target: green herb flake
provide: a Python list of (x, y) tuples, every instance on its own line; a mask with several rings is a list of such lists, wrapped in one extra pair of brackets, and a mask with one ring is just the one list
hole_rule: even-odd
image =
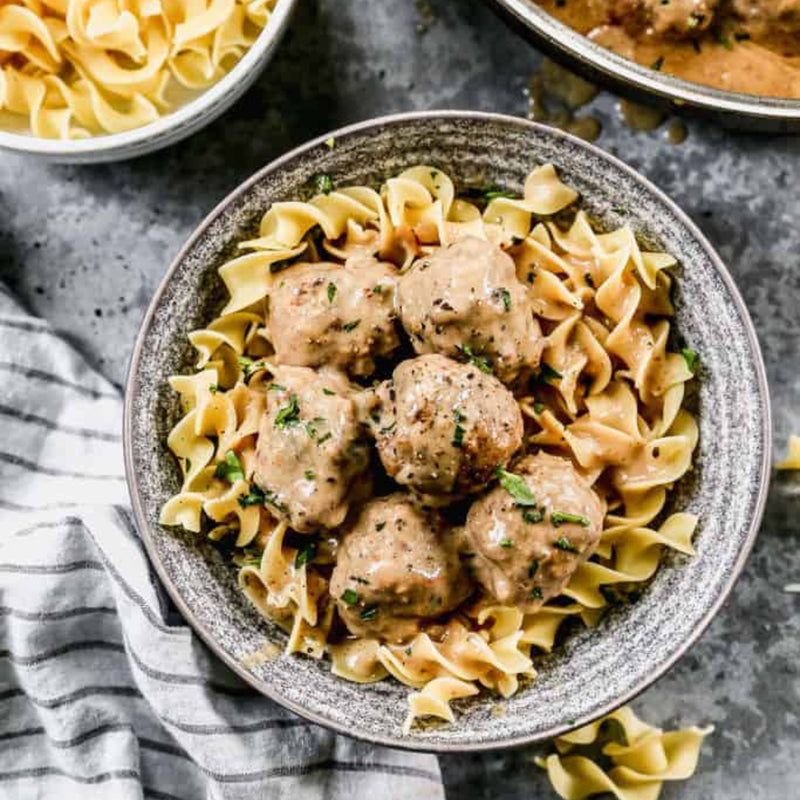
[(363, 610), (360, 614), (360, 619), (364, 621), (368, 621), (373, 619), (377, 616), (378, 610), (378, 606), (372, 606)]
[(540, 372), (542, 379), (546, 382), (551, 382), (557, 380), (562, 379), (563, 375), (545, 362), (542, 362), (540, 366)]
[(255, 505), (263, 505), (266, 500), (266, 494), (261, 488), (252, 483), (249, 493), (238, 498), (238, 502), (240, 507), (244, 508)]
[(533, 579), (537, 572), (539, 567), (539, 563), (538, 560), (534, 560), (531, 564), (528, 571), (528, 575), (529, 579)]
[(454, 420), (459, 423), (467, 420), (466, 415), (458, 408), (454, 408), (453, 413)]
[(687, 367), (692, 374), (696, 374), (697, 369), (699, 365), (699, 354), (692, 349), (686, 348), (682, 348), (681, 353), (687, 365)]
[(378, 430), (379, 434), (387, 434), (392, 432), (396, 427), (397, 423), (394, 420), (390, 425), (383, 427)]
[(374, 294), (381, 295), (383, 291), (383, 287), (382, 286), (378, 284), (373, 287), (372, 292)]
[(304, 476), (306, 480), (313, 481), (316, 477), (314, 472), (311, 470), (305, 470), (304, 472)]
[(660, 71), (664, 63), (664, 56), (659, 56), (651, 66), (652, 69), (656, 71)]
[(317, 417), (305, 423), (305, 427), (308, 436), (313, 439), (318, 435), (320, 426), (327, 424), (327, 420), (321, 417)]
[(513, 473), (507, 471), (501, 467), (497, 467), (495, 474), (502, 488), (508, 492), (519, 506), (534, 507), (537, 505), (536, 500), (527, 484), (522, 477)]
[(329, 303), (332, 303), (337, 293), (337, 287), (335, 283), (329, 282), (327, 286), (327, 296)]
[(502, 538), (504, 539), (500, 540), (499, 545), (504, 548), (510, 548), (514, 546), (514, 541), (508, 538)]
[(452, 441), (452, 446), (459, 448), (463, 448), (464, 435), (466, 431), (464, 427), (459, 424), (455, 424), (454, 431)]
[(317, 445), (320, 446), (327, 441), (332, 438), (332, 433), (329, 431), (324, 435), (317, 440)]
[(268, 386), (267, 391), (287, 391), (286, 387), (277, 383), (273, 383)]
[(311, 540), (300, 549), (297, 552), (295, 559), (295, 568), (299, 569), (304, 565), (313, 561), (317, 553), (318, 545), (317, 540)]
[(239, 480), (244, 480), (245, 478), (243, 467), (237, 455), (233, 450), (229, 450), (226, 454), (224, 460), (217, 465), (215, 471), (215, 476), (227, 481), (232, 484)]
[(540, 587), (533, 587), (530, 593), (529, 600), (539, 600), (543, 599), (543, 595), (542, 591)]
[(381, 531), (385, 528), (386, 524), (386, 522), (384, 521), (380, 521), (376, 523), (375, 527), (376, 531)]
[(534, 524), (539, 523), (543, 521), (544, 517), (543, 511), (539, 509), (533, 510), (525, 510), (522, 515), (525, 522), (530, 524)]
[(244, 378), (248, 377), (254, 363), (253, 359), (245, 356), (238, 356), (237, 361), (242, 370)]
[(359, 601), (359, 597), (356, 591), (352, 589), (348, 588), (342, 593), (341, 598), (347, 605), (352, 606), (356, 605)]
[(276, 428), (285, 428), (290, 425), (295, 424), (299, 421), (299, 416), (300, 412), (297, 395), (293, 392), (290, 396), (289, 403), (279, 409), (275, 417), (274, 424)]
[(351, 575), (349, 579), (355, 582), (361, 584), (368, 585), (370, 581), (366, 579), (358, 576), (356, 576)]
[(342, 327), (343, 331), (350, 332), (357, 328), (360, 323), (361, 319), (357, 319), (346, 323)]
[(514, 194), (503, 190), (497, 189), (491, 189), (483, 192), (483, 198), (488, 202), (498, 198), (514, 198)]
[(561, 536), (555, 543), (555, 547), (563, 551), (574, 553), (579, 553), (579, 549), (574, 545), (565, 537)]
[(696, 28), (705, 20), (705, 15), (696, 13), (691, 15), (687, 21), (687, 27), (690, 31)]
[(539, 401), (535, 401), (533, 406), (535, 414), (541, 414), (545, 411), (545, 406), (543, 402)]
[(210, 385), (208, 388), (210, 393), (212, 394), (216, 394), (219, 390), (220, 387), (218, 385), (214, 384), (215, 385)]
[(506, 288), (499, 289), (499, 294), (502, 300), (504, 307), (505, 311), (508, 312), (511, 310), (512, 300), (510, 291)]
[(328, 396), (335, 396), (335, 392), (327, 388), (323, 387), (322, 391), (324, 392), (322, 393)]
[(589, 519), (581, 515), (557, 511), (554, 510), (551, 514), (551, 521), (554, 526), (558, 528), (561, 524), (570, 523), (581, 525), (583, 527), (589, 527), (590, 523)]
[(456, 345), (456, 349), (463, 353), (469, 363), (477, 367), (478, 369), (487, 374), (493, 374), (492, 365), (486, 357), (474, 353), (469, 345)]
[(333, 191), (333, 182), (331, 177), (326, 174), (319, 174), (315, 176), (315, 188), (318, 193), (329, 194)]

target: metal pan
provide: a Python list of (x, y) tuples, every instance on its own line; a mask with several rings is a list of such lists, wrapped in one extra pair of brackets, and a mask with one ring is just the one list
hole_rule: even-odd
[(800, 132), (800, 100), (766, 97), (725, 91), (690, 82), (640, 65), (601, 46), (552, 17), (531, 0), (486, 0), (514, 27), (546, 53), (591, 81), (606, 86), (632, 99), (657, 104), (679, 113), (690, 112), (719, 122), (727, 127), (744, 130), (780, 133)]

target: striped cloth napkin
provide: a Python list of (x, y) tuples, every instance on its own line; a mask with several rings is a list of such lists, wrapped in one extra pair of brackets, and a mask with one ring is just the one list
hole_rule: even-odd
[(199, 800), (203, 798), (376, 799), (445, 798), (435, 757), (371, 747), (333, 734), (295, 716), (249, 689), (210, 654), (181, 619), (172, 616), (131, 519), (121, 457), (121, 399), (116, 389), (94, 371), (45, 323), (25, 315), (8, 295), (0, 291), (0, 622), (0, 798), (79, 800)]

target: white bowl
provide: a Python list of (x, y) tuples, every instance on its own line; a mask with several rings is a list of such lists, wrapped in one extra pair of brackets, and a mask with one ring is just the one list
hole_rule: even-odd
[(0, 149), (37, 157), (46, 161), (62, 163), (97, 163), (123, 160), (155, 151), (181, 140), (207, 125), (222, 114), (250, 87), (271, 58), (288, 24), (297, 0), (279, 0), (267, 24), (254, 43), (232, 70), (217, 82), (188, 102), (150, 124), (121, 133), (99, 135), (84, 139), (67, 140), (46, 138), (0, 130)]

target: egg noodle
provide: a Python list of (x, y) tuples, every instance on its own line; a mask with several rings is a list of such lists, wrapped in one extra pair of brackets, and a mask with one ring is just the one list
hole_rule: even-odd
[[(545, 769), (555, 791), (565, 800), (580, 800), (597, 794), (610, 794), (621, 800), (658, 800), (664, 783), (689, 779), (696, 770), (700, 749), (704, 738), (713, 732), (713, 726), (702, 728), (693, 727), (665, 732), (642, 721), (626, 706), (584, 727), (554, 740), (556, 752), (548, 756), (535, 758), (537, 765)], [(605, 770), (598, 763), (598, 753), (611, 765)]]
[(254, 42), (269, 20), (277, 0), (71, 0), (11, 0), (0, 5), (0, 125), (20, 129), (24, 124), (35, 137), (72, 139), (125, 131), (151, 123), (196, 92), (218, 81)]
[[(696, 367), (696, 353), (668, 350), (672, 256), (641, 250), (630, 227), (598, 234), (583, 211), (572, 214), (570, 227), (562, 229), (552, 216), (574, 205), (578, 194), (563, 184), (550, 164), (531, 172), (519, 199), (493, 191), (475, 203), (457, 198), (451, 178), (433, 167), (417, 166), (387, 181), (379, 192), (364, 186), (331, 188), (306, 202), (275, 202), (261, 220), (258, 237), (238, 245), (243, 252), (218, 270), (230, 297), (220, 316), (188, 337), (199, 355), (194, 373), (169, 378), (185, 412), (167, 440), (182, 468), (183, 488), (162, 507), (161, 523), (208, 534), (213, 541), (234, 536), (240, 586), (255, 608), (289, 632), (287, 652), (331, 658), (335, 675), (361, 683), (392, 677), (412, 688), (406, 733), (417, 718), (433, 716), (453, 722), (452, 700), (477, 694), (482, 686), (506, 698), (516, 693), (522, 679), (535, 679), (534, 655), (552, 650), (561, 624), (570, 619), (594, 626), (609, 603), (656, 572), (664, 547), (691, 555), (696, 519), (687, 513), (662, 514), (669, 490), (690, 468), (699, 433), (693, 416), (683, 408), (685, 388)], [(512, 258), (546, 336), (541, 360), (549, 368), (516, 397), (525, 420), (524, 451), (567, 456), (605, 503), (603, 533), (591, 559), (577, 567), (562, 595), (532, 613), (474, 598), (440, 622), (400, 645), (364, 638), (330, 639), (336, 606), (328, 591), (329, 571), (336, 558), (335, 534), (309, 551), (264, 505), (249, 503), (258, 432), (275, 357), (266, 330), (270, 294), (292, 263), (324, 260), (342, 262), (351, 254), (367, 252), (406, 270), (414, 258), (470, 235), (502, 247)]]

